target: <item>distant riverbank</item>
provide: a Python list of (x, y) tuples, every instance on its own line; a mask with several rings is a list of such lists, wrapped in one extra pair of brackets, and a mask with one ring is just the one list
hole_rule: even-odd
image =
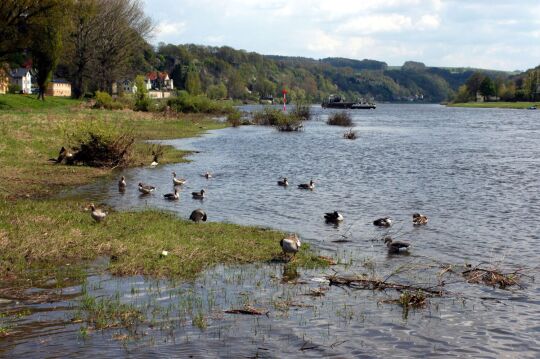
[(450, 103), (446, 106), (453, 107), (457, 107), (478, 108), (498, 108), (521, 109), (526, 109), (532, 106), (540, 107), (540, 102), (470, 102), (466, 103)]

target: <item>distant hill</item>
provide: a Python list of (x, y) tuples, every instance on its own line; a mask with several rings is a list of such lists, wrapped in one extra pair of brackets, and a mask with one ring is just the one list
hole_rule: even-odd
[(511, 74), (507, 72), (467, 68), (428, 67), (424, 63), (409, 61), (398, 67), (389, 65), (385, 62), (368, 59), (359, 60), (336, 57), (330, 57), (318, 60), (312, 58), (268, 55), (234, 49), (230, 47), (217, 47), (193, 45), (170, 45), (160, 44), (153, 60), (155, 69), (169, 72), (177, 88), (186, 88), (186, 81), (193, 81), (194, 76), (187, 76), (189, 72), (199, 74), (200, 90), (207, 93), (212, 97), (226, 96), (240, 99), (257, 100), (263, 96), (279, 97), (283, 88), (288, 90), (289, 98), (320, 102), (331, 94), (340, 94), (349, 99), (368, 98), (378, 101), (413, 101), (438, 102), (450, 99), (458, 89), (475, 71), (479, 71), (490, 77), (507, 79)]

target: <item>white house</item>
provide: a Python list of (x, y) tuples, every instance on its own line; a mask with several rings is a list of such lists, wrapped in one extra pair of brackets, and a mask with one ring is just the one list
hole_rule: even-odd
[(11, 79), (11, 83), (19, 85), (23, 94), (30, 94), (31, 92), (31, 81), (32, 77), (29, 69), (21, 68), (17, 68), (19, 69), (12, 70), (10, 74)]

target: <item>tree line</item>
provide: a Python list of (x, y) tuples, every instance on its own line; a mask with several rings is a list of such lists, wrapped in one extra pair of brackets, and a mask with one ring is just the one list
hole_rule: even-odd
[(113, 82), (129, 79), (133, 80), (138, 75), (154, 70), (167, 72), (173, 80), (176, 88), (194, 95), (204, 95), (213, 99), (231, 98), (240, 100), (257, 101), (261, 98), (279, 97), (284, 88), (292, 100), (321, 101), (334, 93), (351, 100), (362, 98), (383, 101), (412, 101), (439, 102), (453, 99), (463, 101), (475, 100), (478, 92), (486, 98), (496, 97), (508, 100), (525, 100), (537, 96), (539, 69), (532, 69), (518, 76), (496, 71), (429, 67), (419, 62), (408, 61), (399, 67), (392, 67), (381, 61), (339, 58), (313, 59), (301, 57), (270, 56), (224, 46), (218, 47), (184, 44), (178, 45), (161, 43), (157, 46), (150, 45), (148, 41), (154, 28), (152, 20), (144, 13), (140, 0), (5, 0), (0, 3), (0, 63), (6, 63), (13, 67), (31, 64), (41, 98), (52, 75), (65, 78), (72, 83), (72, 95), (77, 98), (93, 94), (97, 91), (112, 93)]

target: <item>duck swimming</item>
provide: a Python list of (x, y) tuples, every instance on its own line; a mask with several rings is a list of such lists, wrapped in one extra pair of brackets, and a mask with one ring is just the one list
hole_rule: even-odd
[(299, 189), (303, 189), (312, 190), (314, 189), (314, 184), (316, 183), (312, 180), (307, 184), (299, 184), (298, 187)]
[(288, 182), (288, 181), (286, 177), (283, 177), (283, 180), (278, 180), (277, 183), (279, 186), (285, 186), (285, 187), (289, 185)]
[(204, 189), (200, 189), (202, 190), (198, 192), (192, 192), (192, 197), (195, 199), (203, 199), (205, 197), (204, 193), (205, 193)]
[(178, 190), (176, 188), (173, 193), (164, 194), (164, 198), (168, 200), (178, 200), (179, 198)]
[(384, 217), (382, 218), (377, 219), (372, 223), (376, 226), (383, 227), (389, 227), (392, 225), (392, 221), (390, 217)]
[(326, 221), (326, 222), (337, 223), (338, 223), (344, 220), (344, 218), (342, 214), (337, 211), (333, 211), (335, 212), (331, 212), (325, 213), (324, 217)]
[(412, 219), (414, 225), (424, 225), (428, 223), (428, 217), (424, 215), (417, 213), (415, 213), (411, 216), (413, 217), (413, 221)]
[(204, 210), (200, 209), (197, 209), (193, 211), (190, 216), (189, 219), (195, 222), (206, 221), (207, 219), (207, 215)]
[(138, 186), (138, 190), (143, 194), (149, 194), (155, 190), (155, 187), (147, 184), (141, 183), (139, 183)]
[(404, 251), (407, 251), (409, 246), (410, 246), (410, 243), (406, 242), (398, 241), (394, 241), (389, 237), (388, 237), (384, 239), (384, 241), (387, 246), (389, 253), (394, 254), (398, 254)]
[(152, 167), (156, 167), (158, 164), (158, 156), (156, 155), (154, 155), (152, 163), (149, 165)]
[(126, 185), (125, 177), (123, 176), (122, 176), (118, 183), (118, 188), (120, 192), (124, 192), (126, 188), (127, 183)]
[(180, 178), (175, 177), (177, 176), (176, 172), (172, 172), (173, 176), (173, 185), (183, 185), (186, 181), (186, 179)]
[(204, 177), (207, 179), (212, 178), (212, 177), (211, 173), (207, 171), (207, 172), (202, 175)]
[(283, 239), (280, 241), (280, 245), (282, 249), (284, 254), (287, 255), (288, 253), (292, 253), (294, 257), (299, 250), (300, 246), (301, 246), (301, 242), (297, 235), (296, 234), (292, 234), (292, 235), (288, 237)]

